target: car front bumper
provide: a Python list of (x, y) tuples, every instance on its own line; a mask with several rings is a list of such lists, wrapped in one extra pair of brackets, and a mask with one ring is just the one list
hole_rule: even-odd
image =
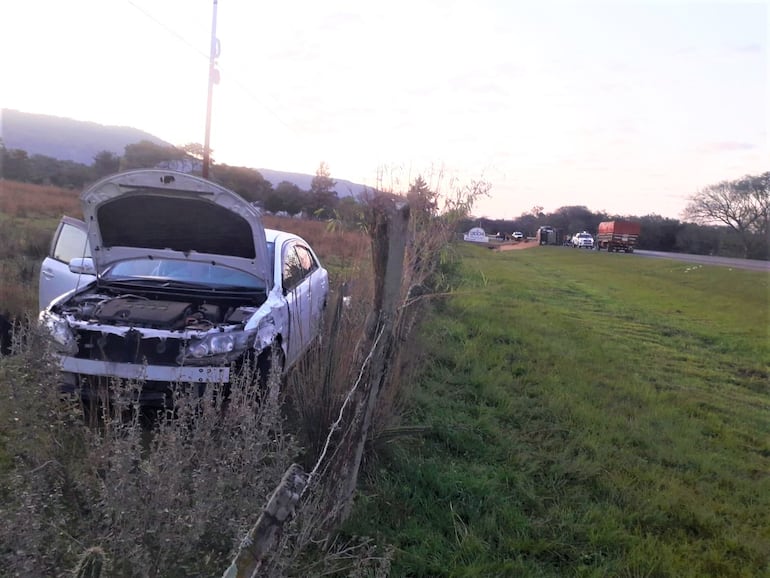
[(67, 356), (59, 356), (59, 366), (63, 371), (82, 375), (135, 380), (157, 381), (173, 383), (225, 383), (230, 381), (230, 367), (214, 366), (174, 366), (140, 365), (136, 364), (84, 359)]

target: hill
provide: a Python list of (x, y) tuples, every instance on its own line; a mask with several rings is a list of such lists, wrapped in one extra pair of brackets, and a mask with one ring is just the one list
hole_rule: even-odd
[[(311, 185), (314, 175), (299, 173), (281, 171), (259, 168), (259, 173), (275, 187), (281, 182), (286, 181), (294, 184), (303, 190), (310, 190)], [(346, 180), (332, 177), (336, 181), (335, 190), (339, 197), (350, 196), (352, 195), (358, 197), (366, 190), (366, 186)]]
[(0, 114), (0, 136), (8, 149), (23, 149), (31, 155), (44, 155), (60, 160), (68, 160), (91, 165), (96, 154), (106, 150), (118, 155), (122, 155), (126, 145), (147, 140), (159, 145), (170, 145), (149, 133), (135, 128), (122, 126), (112, 126), (49, 115), (28, 113), (10, 109), (1, 109)]
[[(72, 161), (91, 166), (95, 154), (107, 150), (121, 157), (126, 146), (144, 140), (163, 146), (172, 146), (149, 132), (130, 127), (107, 125), (49, 115), (29, 113), (10, 109), (1, 109), (0, 114), (0, 137), (7, 148), (25, 150), (30, 155), (43, 155), (63, 161)], [(283, 181), (291, 182), (303, 190), (309, 190), (314, 175), (266, 169), (256, 169), (274, 186)], [(358, 196), (365, 190), (364, 186), (347, 180), (335, 178), (336, 184), (335, 189), (340, 197), (352, 195)], [(180, 171), (185, 168), (177, 167)]]

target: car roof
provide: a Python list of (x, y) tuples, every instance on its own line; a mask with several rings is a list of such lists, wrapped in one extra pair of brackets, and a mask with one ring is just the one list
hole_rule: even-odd
[(295, 234), (284, 231), (265, 228), (265, 238), (268, 243), (276, 243), (280, 239), (284, 240), (293, 239), (298, 240), (307, 245), (310, 245), (303, 238)]

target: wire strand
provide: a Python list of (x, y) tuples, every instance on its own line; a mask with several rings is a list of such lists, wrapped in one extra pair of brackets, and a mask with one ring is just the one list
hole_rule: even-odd
[(369, 352), (363, 362), (357, 379), (353, 386), (349, 391), (341, 407), (337, 418), (331, 427), (327, 435), (323, 449), (314, 467), (308, 475), (306, 484), (301, 493), (303, 496), (311, 485), (312, 481), (316, 475), (326, 455), (331, 442), (332, 436), (340, 426), (346, 408), (360, 384), (363, 378), (364, 372), (370, 362), (378, 343), (384, 332), (386, 327), (382, 326)]

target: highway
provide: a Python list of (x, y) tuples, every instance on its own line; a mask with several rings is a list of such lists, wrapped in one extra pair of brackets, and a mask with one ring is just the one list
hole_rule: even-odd
[(682, 261), (690, 263), (743, 269), (770, 272), (770, 261), (755, 260), (703, 255), (698, 255), (675, 253), (641, 250), (635, 250), (634, 254), (645, 257), (652, 258), (662, 258)]

